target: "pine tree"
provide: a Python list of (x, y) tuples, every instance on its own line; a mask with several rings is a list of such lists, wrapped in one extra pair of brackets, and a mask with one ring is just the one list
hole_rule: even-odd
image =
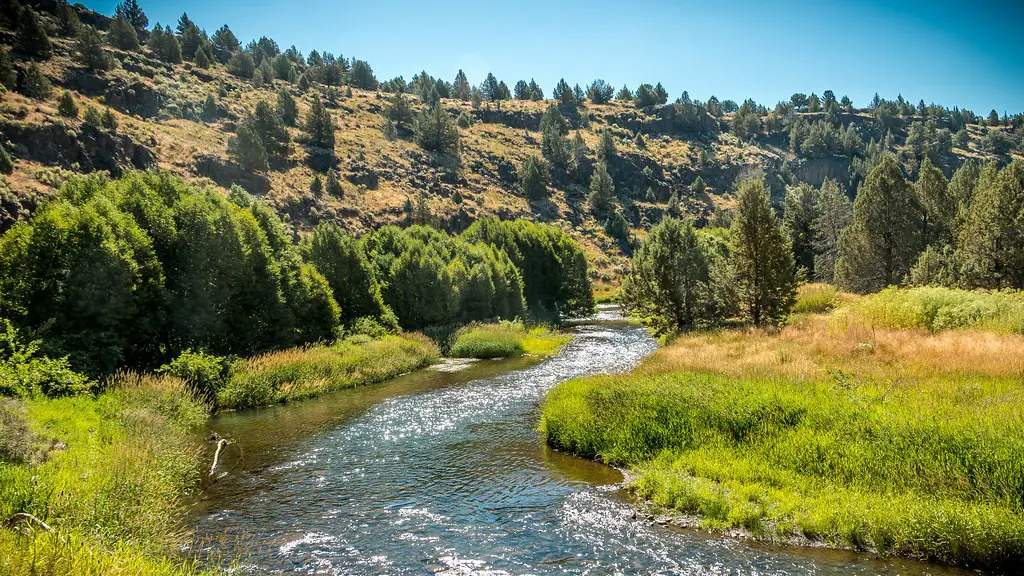
[(337, 176), (336, 172), (333, 170), (329, 170), (326, 177), (325, 186), (325, 192), (330, 196), (339, 198), (343, 196), (344, 192), (342, 185)]
[(818, 191), (804, 182), (787, 188), (783, 208), (783, 226), (790, 239), (797, 270), (803, 269), (806, 273), (806, 277), (811, 278), (815, 277), (815, 251), (813, 245), (814, 238), (813, 223), (817, 217)]
[(212, 62), (211, 58), (207, 54), (205, 48), (200, 47), (195, 53), (195, 63), (198, 68), (203, 69), (207, 69), (211, 66)]
[(490, 71), (482, 84), (481, 82), (480, 89), (481, 95), (485, 100), (492, 101), (497, 100), (498, 90), (498, 82), (495, 76)]
[(4, 89), (14, 91), (17, 87), (17, 76), (10, 53), (5, 47), (0, 46), (0, 94)]
[(952, 238), (952, 231), (958, 206), (955, 200), (950, 193), (949, 184), (942, 172), (932, 164), (926, 155), (919, 171), (918, 180), (914, 186), (914, 190), (918, 203), (921, 207), (921, 230), (922, 250), (931, 244), (948, 244)]
[(69, 118), (78, 118), (79, 112), (78, 107), (73, 97), (68, 91), (64, 91), (61, 96), (58, 105), (58, 112), (61, 116)]
[(19, 93), (31, 98), (42, 100), (49, 97), (52, 90), (52, 86), (48, 78), (46, 77), (37, 63), (33, 62), (21, 72), (18, 84), (18, 89)]
[(797, 283), (791, 244), (771, 207), (769, 192), (762, 179), (751, 179), (740, 185), (734, 219), (731, 230), (731, 257), (741, 312), (757, 326), (784, 321), (794, 303)]
[(115, 132), (118, 127), (119, 123), (117, 118), (112, 109), (108, 106), (104, 111), (102, 117), (102, 126), (107, 129)]
[(241, 166), (247, 170), (256, 171), (265, 171), (268, 167), (268, 159), (266, 150), (258, 135), (244, 124), (238, 127), (237, 135), (229, 140), (228, 147), (229, 151), (237, 160)]
[(874, 292), (901, 283), (916, 259), (921, 247), (919, 208), (913, 193), (894, 158), (887, 153), (861, 185), (854, 203), (852, 222), (840, 238), (838, 259), (836, 266), (836, 283), (843, 289), (860, 293)]
[(608, 172), (606, 164), (602, 162), (598, 164), (592, 176), (589, 188), (588, 202), (591, 210), (595, 215), (601, 215), (609, 213), (612, 209), (615, 198), (614, 193), (614, 184), (611, 177)]
[(108, 42), (116, 48), (127, 51), (134, 51), (138, 49), (140, 45), (137, 33), (134, 27), (121, 17), (117, 17), (111, 21), (108, 31)]
[(541, 150), (543, 155), (553, 166), (562, 171), (568, 167), (569, 153), (567, 138), (569, 124), (556, 106), (552, 105), (545, 110), (541, 120), (542, 144)]
[(83, 26), (78, 36), (76, 47), (76, 60), (93, 72), (109, 70), (113, 63), (106, 53), (104, 47), (103, 42), (95, 28), (88, 26)]
[(209, 93), (205, 101), (202, 112), (203, 119), (208, 122), (215, 120), (220, 116), (220, 110), (212, 93)]
[(333, 158), (335, 139), (333, 122), (329, 112), (323, 104), (322, 100), (318, 97), (314, 99), (306, 118), (304, 125), (304, 130), (307, 142), (310, 146), (323, 149), (330, 151)]
[(58, 0), (55, 12), (58, 22), (60, 34), (66, 37), (77, 36), (80, 26), (80, 21), (76, 11), (70, 5), (66, 0)]
[(557, 83), (553, 93), (553, 98), (557, 100), (559, 104), (564, 107), (574, 107), (578, 103), (572, 89), (563, 78)]
[(267, 101), (261, 100), (257, 104), (252, 113), (245, 122), (260, 139), (268, 153), (276, 154), (285, 152), (290, 142), (290, 137), (280, 117)]
[(550, 172), (547, 163), (544, 159), (531, 154), (526, 160), (522, 166), (520, 175), (521, 187), (525, 196), (529, 199), (534, 200), (543, 198), (548, 195), (548, 186), (550, 182)]
[(599, 160), (606, 163), (616, 156), (616, 147), (615, 140), (610, 131), (606, 129), (601, 132), (597, 153)]
[(298, 110), (296, 101), (285, 88), (281, 88), (278, 93), (276, 104), (276, 112), (286, 126), (293, 127), (297, 125), (298, 119)]
[(137, 30), (145, 30), (148, 26), (148, 19), (136, 0), (125, 0), (117, 5), (115, 11), (115, 15), (121, 18), (130, 24)]
[(991, 289), (1024, 289), (1024, 227), (1019, 223), (1024, 222), (1024, 162), (1016, 160), (997, 173), (995, 165), (991, 164), (982, 169), (975, 188), (969, 211), (959, 238), (957, 249), (958, 260), (963, 262), (964, 278), (968, 286)]
[(835, 268), (838, 255), (838, 246), (841, 235), (852, 219), (852, 205), (848, 197), (840, 189), (837, 182), (826, 178), (818, 194), (817, 213), (813, 222), (814, 276), (817, 281), (833, 284), (835, 280)]
[(439, 104), (427, 111), (422, 111), (415, 122), (414, 131), (416, 141), (424, 150), (448, 154), (458, 154), (460, 136), (457, 126), (451, 117)]
[(49, 59), (52, 55), (52, 47), (44, 27), (37, 13), (31, 9), (26, 7), (21, 10), (14, 45), (18, 51), (40, 59)]
[(395, 126), (400, 129), (410, 127), (413, 121), (413, 114), (408, 101), (404, 95), (396, 92), (392, 97), (390, 104), (385, 113), (386, 118), (394, 122)]
[(463, 71), (460, 69), (458, 72), (453, 85), (455, 96), (462, 101), (469, 101), (472, 95), (472, 91), (469, 83)]

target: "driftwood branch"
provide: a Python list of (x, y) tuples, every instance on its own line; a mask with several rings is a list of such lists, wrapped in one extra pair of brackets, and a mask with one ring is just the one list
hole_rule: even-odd
[(217, 467), (219, 460), (220, 454), (224, 447), (234, 443), (222, 438), (217, 441), (217, 445), (212, 465), (209, 472), (209, 476), (213, 476)]
[(47, 532), (55, 533), (56, 531), (46, 523), (30, 513), (16, 513), (6, 520), (5, 525), (13, 527), (20, 522), (29, 523), (35, 523)]

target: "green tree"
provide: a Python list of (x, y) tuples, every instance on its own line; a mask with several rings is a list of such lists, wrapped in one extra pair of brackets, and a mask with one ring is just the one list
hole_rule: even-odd
[(762, 179), (751, 179), (740, 185), (734, 219), (731, 229), (731, 259), (741, 312), (756, 325), (781, 322), (787, 317), (794, 302), (797, 283), (795, 274), (792, 247), (771, 207), (769, 192)]
[(341, 198), (344, 194), (344, 190), (335, 170), (329, 170), (326, 177), (324, 188), (326, 193), (330, 196)]
[(541, 119), (542, 144), (541, 148), (542, 154), (553, 166), (563, 171), (568, 167), (569, 157), (570, 152), (567, 137), (569, 129), (569, 124), (556, 106), (550, 104), (545, 111)]
[(789, 237), (797, 270), (805, 270), (807, 278), (815, 278), (815, 253), (814, 244), (815, 236), (813, 225), (818, 216), (818, 191), (803, 182), (795, 186), (787, 187), (783, 208), (783, 226)]
[(453, 84), (454, 93), (457, 98), (463, 101), (469, 101), (472, 95), (472, 89), (464, 73), (460, 68)]
[(417, 118), (414, 128), (415, 140), (425, 150), (446, 154), (458, 154), (460, 136), (456, 125), (450, 115), (438, 104), (427, 111), (422, 111)]
[(4, 47), (0, 46), (0, 94), (4, 89), (14, 91), (17, 87), (17, 75), (8, 49)]
[(622, 300), (626, 310), (642, 319), (660, 334), (672, 333), (712, 322), (716, 316), (707, 255), (691, 222), (670, 217), (665, 219), (653, 228), (637, 250), (631, 262), (631, 271), (623, 283)]
[(41, 100), (48, 98), (52, 90), (52, 85), (37, 63), (32, 62), (23, 70), (19, 82), (18, 92), (30, 98)]
[(614, 184), (611, 177), (608, 172), (606, 164), (602, 162), (597, 165), (593, 175), (589, 186), (588, 203), (592, 212), (597, 215), (601, 215), (606, 214), (612, 210), (615, 199), (614, 192)]
[(253, 131), (247, 123), (238, 127), (236, 136), (229, 139), (228, 150), (244, 169), (254, 171), (266, 171), (268, 167), (268, 161), (267, 152), (262, 141), (257, 133)]
[(202, 118), (208, 122), (215, 120), (220, 116), (220, 109), (212, 93), (209, 93), (205, 101), (202, 112)]
[(14, 164), (10, 156), (4, 147), (0, 144), (0, 174), (8, 175), (13, 174)]
[(136, 29), (123, 18), (119, 17), (112, 20), (108, 28), (108, 42), (116, 48), (127, 51), (134, 51), (138, 49), (140, 45)]
[(125, 0), (117, 5), (115, 11), (116, 17), (121, 18), (133, 26), (136, 30), (145, 30), (148, 26), (148, 19), (136, 0)]
[(296, 126), (298, 118), (298, 110), (296, 101), (286, 89), (282, 87), (277, 94), (276, 109), (277, 114), (283, 123), (287, 126)]
[(831, 284), (835, 282), (835, 271), (840, 237), (852, 219), (852, 205), (846, 194), (841, 191), (837, 182), (831, 179), (825, 179), (818, 196), (816, 216), (813, 222), (814, 278), (819, 281)]
[(314, 265), (326, 279), (341, 309), (341, 321), (348, 326), (363, 316), (373, 318), (388, 326), (394, 326), (396, 321), (392, 312), (384, 303), (378, 281), (361, 244), (334, 224), (321, 224), (314, 229), (313, 233), (303, 244), (303, 253), (306, 259)]
[(351, 69), (349, 75), (349, 82), (352, 87), (368, 90), (373, 90), (377, 89), (378, 83), (369, 64), (361, 60), (353, 60)]
[(531, 154), (524, 163), (520, 171), (520, 181), (523, 192), (528, 199), (535, 200), (547, 197), (548, 193), (548, 186), (550, 183), (550, 172), (547, 162), (542, 158)]
[(335, 141), (334, 126), (330, 113), (323, 104), (321, 98), (315, 97), (311, 105), (304, 124), (304, 131), (307, 143), (313, 147), (328, 150), (333, 158)]
[(957, 249), (959, 261), (963, 262), (964, 280), (971, 287), (994, 289), (1007, 288), (1024, 289), (1024, 227), (1020, 226), (1024, 219), (1024, 162), (1015, 161), (996, 173), (994, 165), (987, 166), (979, 175), (969, 210), (959, 237)]
[(916, 259), (921, 247), (919, 208), (913, 193), (894, 158), (886, 153), (861, 185), (853, 207), (853, 219), (840, 238), (838, 259), (836, 265), (836, 283), (845, 290), (861, 293), (874, 292), (891, 285), (901, 283)]
[(263, 144), (267, 153), (278, 154), (286, 152), (290, 141), (288, 132), (281, 118), (266, 100), (260, 100), (256, 105), (253, 111), (245, 121), (248, 126)]
[(614, 137), (608, 129), (601, 131), (597, 152), (598, 159), (606, 163), (615, 157), (616, 153), (616, 145)]
[(52, 47), (45, 28), (36, 12), (26, 7), (21, 9), (14, 45), (18, 51), (39, 59), (49, 59), (52, 55)]
[(79, 32), (80, 24), (80, 20), (76, 12), (66, 0), (58, 0), (55, 11), (55, 15), (57, 19), (60, 34), (66, 37), (71, 37), (76, 36)]
[(105, 71), (111, 68), (113, 63), (106, 53), (103, 42), (95, 28), (88, 26), (83, 26), (79, 32), (76, 47), (76, 60), (92, 71)]
[(256, 71), (256, 65), (254, 60), (248, 52), (244, 51), (238, 51), (231, 56), (227, 64), (229, 72), (236, 77), (247, 79), (251, 79), (254, 75)]
[(407, 129), (411, 127), (413, 123), (413, 113), (407, 99), (403, 94), (397, 92), (392, 96), (390, 104), (385, 112), (385, 116), (394, 123), (397, 128), (402, 129)]
[(610, 101), (614, 93), (614, 88), (602, 79), (597, 79), (587, 86), (587, 96), (593, 104), (605, 104)]
[(201, 47), (196, 50), (194, 60), (197, 67), (201, 69), (208, 69), (212, 64), (212, 58), (208, 56), (206, 48)]
[(58, 112), (61, 116), (69, 118), (78, 118), (79, 110), (75, 101), (70, 92), (64, 91), (61, 96), (58, 105)]
[(918, 179), (914, 186), (914, 190), (918, 203), (921, 208), (921, 230), (922, 250), (931, 244), (948, 244), (952, 239), (952, 233), (958, 206), (956, 200), (949, 192), (949, 182), (938, 167), (933, 165), (926, 155), (919, 171)]

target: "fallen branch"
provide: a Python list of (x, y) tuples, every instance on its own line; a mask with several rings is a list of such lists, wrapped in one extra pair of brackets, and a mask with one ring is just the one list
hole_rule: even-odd
[(217, 441), (217, 446), (215, 454), (211, 468), (209, 472), (209, 476), (213, 476), (218, 464), (219, 458), (221, 452), (224, 447), (234, 443), (222, 438)]
[(37, 524), (46, 531), (49, 532), (56, 533), (55, 530), (43, 521), (31, 514), (21, 512), (23, 513), (16, 513), (6, 520), (5, 525), (13, 528), (19, 521), (27, 523), (32, 522)]

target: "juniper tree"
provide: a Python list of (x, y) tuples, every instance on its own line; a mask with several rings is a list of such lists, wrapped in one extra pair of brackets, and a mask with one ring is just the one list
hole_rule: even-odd
[(112, 62), (106, 53), (103, 42), (95, 28), (88, 26), (83, 26), (80, 30), (76, 44), (76, 60), (92, 71), (106, 71), (112, 67)]
[(227, 25), (224, 25), (216, 31), (212, 38), (213, 45), (223, 51), (229, 54), (235, 52), (240, 48), (240, 44), (236, 37)]
[(195, 65), (201, 69), (208, 69), (212, 64), (212, 59), (207, 54), (206, 49), (201, 47), (196, 51), (195, 56)]
[(228, 150), (244, 169), (254, 171), (265, 171), (268, 167), (266, 150), (258, 135), (244, 124), (238, 127), (237, 135), (228, 140)]
[(0, 45), (0, 93), (5, 89), (14, 91), (17, 87), (17, 75), (9, 50)]
[(128, 51), (133, 51), (138, 49), (140, 45), (137, 33), (134, 27), (121, 17), (117, 17), (111, 21), (108, 31), (108, 42), (116, 48)]
[(577, 103), (576, 98), (571, 87), (566, 82), (563, 77), (556, 85), (553, 92), (553, 97), (561, 106), (568, 107), (574, 107)]
[(268, 152), (276, 154), (285, 152), (290, 142), (290, 138), (286, 128), (280, 117), (267, 101), (261, 99), (245, 122), (248, 126), (259, 138)]
[(628, 86), (624, 85), (617, 93), (615, 99), (621, 101), (633, 101), (634, 97)]
[(949, 189), (949, 182), (938, 168), (931, 163), (930, 159), (926, 155), (919, 171), (918, 179), (913, 188), (920, 208), (921, 228), (920, 234), (921, 240), (921, 251), (931, 244), (948, 244), (952, 238), (952, 232), (958, 206)]
[(667, 334), (712, 322), (716, 317), (707, 252), (690, 221), (670, 217), (653, 227), (634, 255), (630, 272), (623, 283), (622, 300), (625, 309), (639, 317), (654, 328), (657, 334)]
[(797, 270), (804, 269), (807, 278), (813, 278), (815, 274), (815, 259), (813, 223), (817, 217), (818, 203), (818, 191), (806, 183), (800, 183), (795, 186), (787, 187), (783, 207), (783, 227), (789, 237)]
[(740, 185), (735, 212), (730, 234), (731, 244), (730, 257), (741, 311), (756, 326), (781, 322), (787, 317), (794, 302), (797, 282), (791, 245), (772, 209), (769, 192), (763, 180), (758, 178), (753, 178)]
[(323, 180), (320, 174), (315, 174), (311, 182), (310, 187), (310, 191), (313, 195), (318, 197), (322, 195), (324, 190)]
[(615, 198), (614, 193), (614, 184), (611, 177), (608, 172), (606, 164), (602, 162), (598, 164), (591, 178), (588, 197), (588, 203), (592, 212), (596, 215), (601, 215), (606, 214), (612, 210)]
[(385, 116), (395, 124), (398, 129), (408, 128), (412, 125), (413, 119), (413, 114), (408, 101), (404, 95), (396, 92), (392, 97), (390, 104), (385, 112)]
[(13, 173), (14, 163), (9, 155), (3, 145), (0, 145), (0, 174), (9, 175)]
[(614, 88), (602, 79), (596, 79), (587, 88), (587, 96), (593, 104), (604, 104), (610, 101), (614, 93)]
[(601, 131), (597, 152), (598, 159), (606, 163), (616, 156), (616, 145), (614, 137), (608, 129)]
[(550, 182), (550, 173), (547, 162), (544, 159), (531, 154), (524, 163), (520, 171), (520, 177), (521, 187), (525, 196), (530, 199), (534, 200), (543, 198), (548, 195), (548, 186)]
[(235, 76), (246, 79), (251, 79), (256, 71), (256, 67), (255, 62), (250, 54), (245, 51), (239, 51), (232, 55), (227, 64), (229, 72)]
[(49, 97), (52, 90), (52, 85), (37, 63), (33, 62), (21, 71), (18, 81), (18, 92), (28, 97), (41, 100)]
[(70, 93), (65, 90), (61, 96), (58, 105), (58, 112), (61, 116), (69, 118), (78, 118), (79, 112), (78, 106)]
[(836, 266), (836, 283), (843, 289), (859, 293), (874, 292), (891, 285), (900, 284), (916, 260), (921, 246), (919, 208), (910, 186), (904, 178), (900, 168), (892, 156), (886, 153), (861, 185), (854, 203), (852, 222), (840, 238), (838, 258)]
[(327, 195), (339, 198), (343, 196), (344, 191), (341, 183), (338, 178), (335, 170), (329, 170), (327, 174), (324, 186), (324, 189)]
[(333, 121), (330, 114), (319, 97), (315, 97), (312, 103), (303, 127), (307, 143), (311, 146), (318, 148), (329, 150), (333, 158), (335, 139)]
[(77, 36), (80, 26), (80, 21), (76, 12), (66, 0), (59, 0), (56, 7), (55, 14), (57, 18), (60, 34), (66, 37)]
[(544, 99), (544, 96), (542, 88), (536, 82), (533, 78), (528, 84), (530, 100), (535, 101), (540, 101)]
[(102, 116), (102, 126), (108, 130), (115, 131), (118, 127), (118, 120), (112, 109), (108, 105), (105, 109)]
[(371, 67), (368, 63), (362, 60), (353, 60), (351, 70), (349, 73), (349, 84), (354, 87), (366, 90), (375, 90), (378, 84)]
[(418, 115), (414, 127), (415, 140), (424, 150), (448, 154), (458, 154), (460, 135), (457, 127), (448, 113), (439, 105), (435, 105), (429, 111), (425, 110)]
[(544, 157), (555, 167), (562, 171), (568, 167), (569, 153), (567, 138), (569, 124), (556, 106), (550, 105), (545, 111), (541, 119), (542, 145), (541, 149)]
[(14, 46), (18, 51), (40, 59), (49, 59), (52, 54), (52, 47), (45, 28), (36, 12), (30, 8), (25, 7), (21, 11), (14, 41)]
[(276, 103), (276, 113), (284, 124), (292, 127), (296, 126), (298, 118), (298, 110), (296, 101), (286, 89), (282, 87), (278, 93)]

